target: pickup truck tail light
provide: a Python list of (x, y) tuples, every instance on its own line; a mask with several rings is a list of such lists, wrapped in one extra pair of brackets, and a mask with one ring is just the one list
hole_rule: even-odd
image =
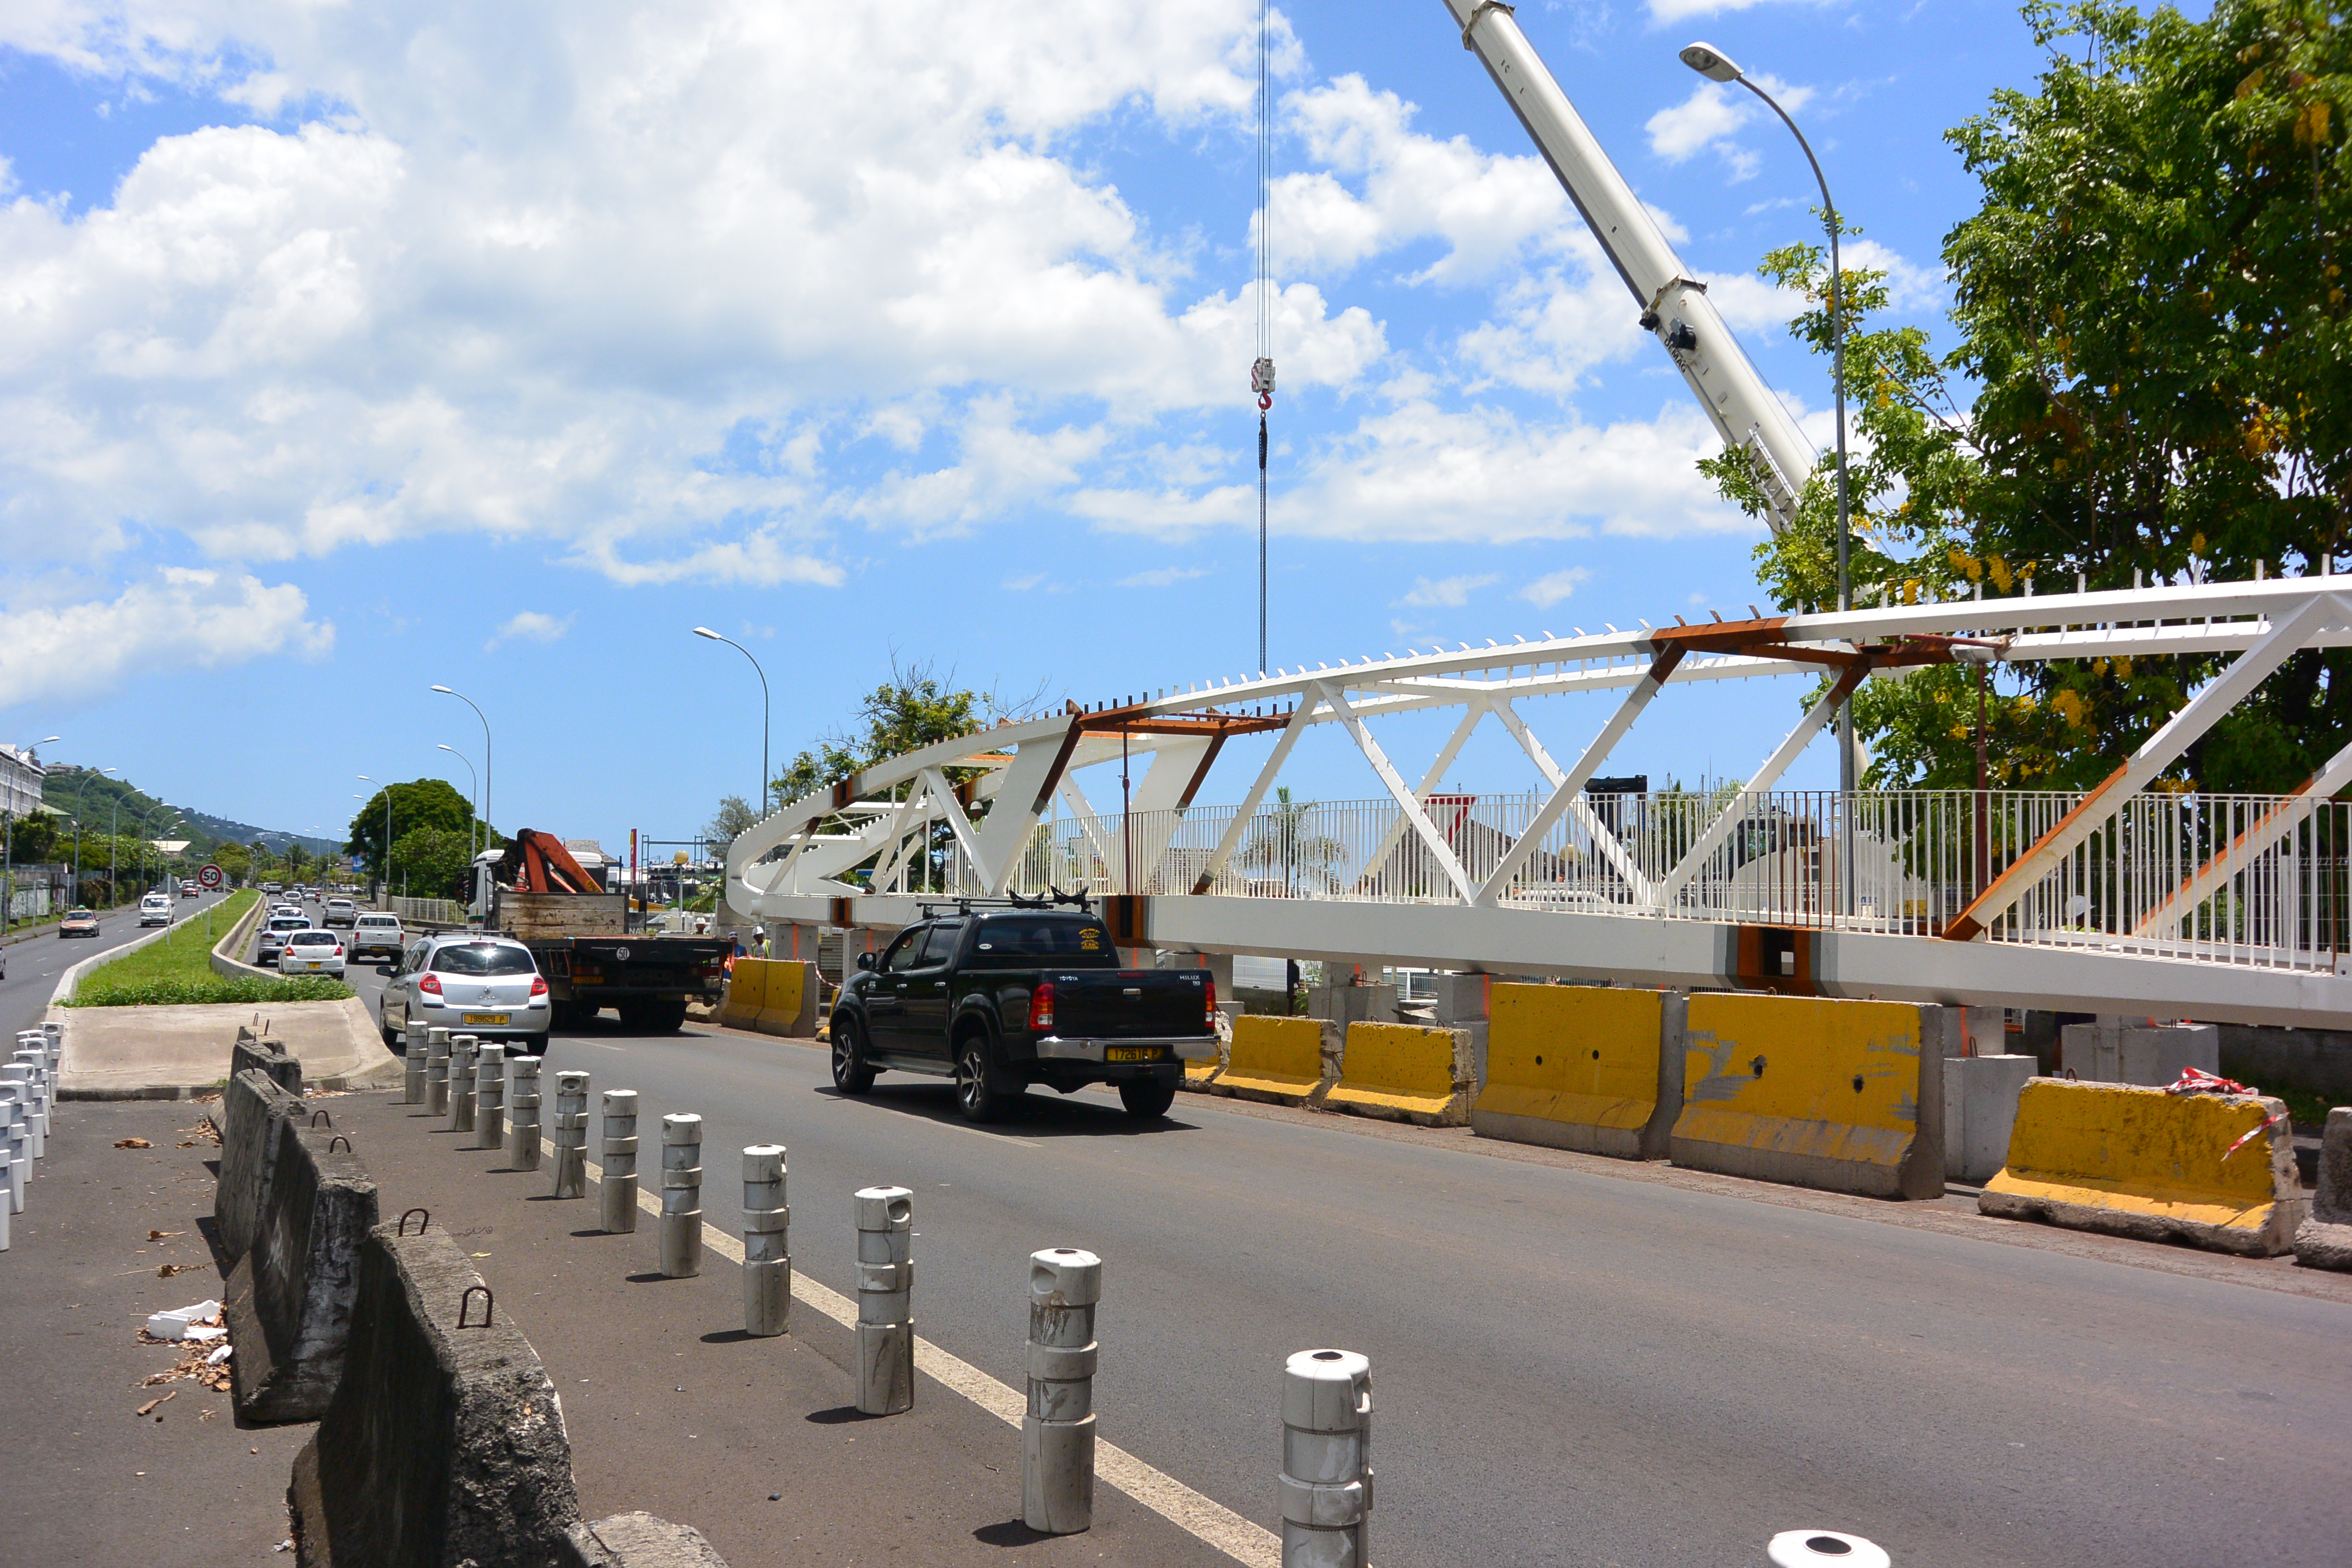
[(442, 985), (436, 974), (428, 971), (418, 980), (418, 988), (420, 992), (440, 996), (443, 991)]
[(541, 976), (534, 975), (531, 984), (530, 994), (534, 999), (548, 994), (549, 989), (546, 980)]
[(1030, 1032), (1036, 1033), (1050, 1030), (1054, 1026), (1054, 987), (1051, 982), (1040, 982), (1033, 991), (1029, 1023)]
[(1205, 981), (1205, 1011), (1204, 1025), (1207, 1032), (1214, 1033), (1219, 1020), (1216, 988), (1213, 976)]

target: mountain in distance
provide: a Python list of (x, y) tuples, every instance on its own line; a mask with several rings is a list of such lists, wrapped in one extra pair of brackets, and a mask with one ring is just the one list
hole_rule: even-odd
[(70, 764), (51, 764), (44, 780), (43, 804), (51, 809), (79, 819), (91, 833), (113, 832), (117, 824), (124, 837), (142, 837), (141, 823), (160, 824), (176, 813), (183, 825), (172, 837), (188, 838), (197, 854), (208, 856), (218, 844), (228, 841), (248, 846), (259, 839), (274, 853), (282, 853), (289, 844), (299, 844), (310, 854), (323, 856), (340, 855), (342, 841), (256, 826), (180, 805), (165, 809), (163, 802), (121, 780)]

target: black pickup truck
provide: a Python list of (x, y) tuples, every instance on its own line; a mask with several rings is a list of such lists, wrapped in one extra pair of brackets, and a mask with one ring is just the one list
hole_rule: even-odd
[(864, 955), (831, 1015), (834, 1082), (845, 1095), (864, 1095), (879, 1069), (953, 1077), (960, 1110), (971, 1121), (989, 1121), (1032, 1083), (1068, 1092), (1098, 1081), (1115, 1085), (1129, 1115), (1155, 1119), (1167, 1113), (1187, 1062), (1216, 1056), (1214, 984), (1205, 971), (1125, 970), (1100, 919), (1091, 912), (1017, 908), (958, 910), (908, 927), (878, 955)]

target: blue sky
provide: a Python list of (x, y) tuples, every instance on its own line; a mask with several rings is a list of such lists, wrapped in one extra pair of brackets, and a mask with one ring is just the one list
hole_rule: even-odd
[[(496, 819), (581, 836), (680, 837), (759, 779), (758, 686), (738, 654), (688, 635), (700, 623), (739, 637), (768, 669), (777, 760), (840, 721), (892, 663), (929, 662), (1007, 698), (1094, 700), (1242, 671), (1255, 662), (1254, 410), (1249, 401), (1254, 6), (1243, 0), (1045, 8), (979, 0), (853, 13), (710, 0), (687, 5), (52, 2), (0, 18), (1, 523), (7, 538), (0, 740), (63, 733), (50, 758), (112, 767), (173, 801), (274, 827), (339, 832), (369, 775), (467, 777), (435, 743), (481, 755), (481, 726), (431, 683), (464, 689), (496, 726)], [(1747, 605), (1755, 528), (1709, 496), (1690, 466), (1714, 439), (1437, 0), (1282, 5), (1272, 662), (1284, 665)], [(1810, 176), (1782, 129), (1678, 64), (1675, 48), (1704, 36), (1784, 89), (1908, 316), (1940, 320), (1940, 237), (1974, 203), (1943, 133), (2037, 64), (2015, 5), (1990, 0), (1673, 0), (1528, 4), (1519, 22), (1811, 434), (1828, 440), (1826, 373), (1790, 346), (1755, 260), (1810, 227)], [(1617, 756), (1627, 773), (1742, 774), (1795, 719), (1798, 688), (1762, 684), (1674, 693)], [(1301, 788), (1337, 799), (1378, 793), (1337, 737), (1300, 757)], [(1533, 780), (1498, 739), (1465, 753), (1454, 784), (1517, 792)], [(1528, 713), (1556, 754), (1575, 752), (1605, 714), (1587, 698)], [(1441, 737), (1405, 726), (1391, 745), (1409, 773)], [(1791, 782), (1826, 784), (1834, 764), (1821, 746)]]

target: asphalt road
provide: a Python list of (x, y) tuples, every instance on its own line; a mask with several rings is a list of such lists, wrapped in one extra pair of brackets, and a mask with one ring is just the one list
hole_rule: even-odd
[(854, 1292), (852, 1190), (893, 1182), (916, 1191), (916, 1321), (925, 1336), (1018, 1387), (1027, 1253), (1043, 1246), (1080, 1245), (1107, 1259), (1097, 1403), (1104, 1436), (1238, 1511), (1271, 1523), (1280, 1363), (1289, 1352), (1332, 1343), (1370, 1353), (1378, 1394), (1376, 1556), (1388, 1568), (1754, 1563), (1778, 1530), (1832, 1527), (1871, 1536), (1905, 1565), (2305, 1563), (2333, 1560), (2352, 1531), (2340, 1463), (2352, 1447), (2352, 1304), (1702, 1191), (1227, 1110), (1184, 1095), (1171, 1123), (1139, 1129), (1106, 1095), (1037, 1092), (1004, 1124), (974, 1130), (954, 1118), (945, 1084), (886, 1076), (864, 1101), (836, 1096), (821, 1051), (732, 1034), (633, 1038), (610, 1023), (554, 1041), (547, 1068), (587, 1068), (594, 1087), (639, 1089), (648, 1148), (661, 1111), (703, 1114), (708, 1223), (736, 1224), (733, 1149), (761, 1141), (788, 1144), (795, 1267), (838, 1290)]
[[(6, 979), (0, 982), (0, 1027), (10, 1039), (17, 1030), (36, 1026), (46, 1013), (51, 996), (64, 970), (97, 953), (110, 951), (142, 934), (135, 905), (104, 915), (97, 939), (58, 938), (51, 929), (11, 943), (5, 948)], [(219, 903), (225, 895), (208, 894), (195, 900), (173, 899), (174, 925)]]

